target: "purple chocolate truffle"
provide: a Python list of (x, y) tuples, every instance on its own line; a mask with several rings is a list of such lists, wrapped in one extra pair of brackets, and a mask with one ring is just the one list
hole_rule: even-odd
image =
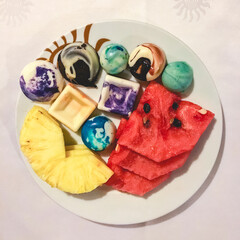
[(38, 60), (40, 61), (35, 61), (30, 63), (23, 68), (19, 82), (20, 80), (20, 86), (23, 92), (27, 97), (33, 101), (42, 102), (49, 102), (55, 99), (59, 94), (62, 90), (64, 86), (64, 81), (59, 70), (51, 63), (43, 60)]

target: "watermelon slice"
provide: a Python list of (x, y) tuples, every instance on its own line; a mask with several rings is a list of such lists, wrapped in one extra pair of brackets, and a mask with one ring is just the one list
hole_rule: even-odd
[(120, 120), (120, 121), (116, 134), (116, 139), (119, 139), (120, 136), (124, 130), (125, 126), (127, 122), (127, 119), (123, 118)]
[(179, 97), (165, 89), (163, 86), (155, 82), (151, 82), (145, 90), (136, 111), (132, 113), (129, 119), (125, 124), (118, 141), (119, 144), (128, 148), (144, 156), (157, 162), (160, 162), (183, 153), (191, 151), (213, 118), (214, 114), (193, 103), (186, 101), (181, 101)]
[(106, 184), (111, 186), (115, 189), (121, 191), (130, 193), (136, 195), (142, 196), (156, 187), (163, 182), (169, 178), (170, 174), (166, 174), (157, 178), (153, 180), (149, 180), (147, 179), (122, 168), (117, 165), (112, 161), (118, 153), (114, 150), (111, 154), (107, 165), (114, 171), (114, 175), (110, 178)]
[(152, 180), (166, 174), (183, 166), (187, 159), (190, 153), (191, 152), (186, 152), (174, 157), (160, 163), (158, 163), (147, 158), (123, 146), (118, 145), (118, 147), (117, 154), (112, 155), (111, 161), (112, 163), (132, 172), (147, 179)]

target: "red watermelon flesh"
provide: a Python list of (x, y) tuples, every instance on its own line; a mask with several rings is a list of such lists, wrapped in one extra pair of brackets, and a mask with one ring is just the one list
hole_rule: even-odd
[[(187, 101), (180, 101), (178, 96), (174, 97), (175, 94), (171, 93), (161, 85), (155, 82), (148, 85), (139, 103), (137, 110), (132, 113), (124, 128), (118, 141), (118, 144), (125, 146), (132, 150), (157, 162), (160, 162), (183, 153), (187, 151), (191, 151), (215, 115), (208, 110), (204, 114), (199, 112), (202, 107)], [(145, 102), (150, 105), (151, 110), (147, 113), (143, 110)], [(176, 127), (170, 122), (174, 119), (181, 123), (181, 126)], [(178, 105), (177, 110), (173, 105), (174, 101)]]
[(127, 119), (123, 118), (122, 118), (119, 124), (116, 134), (116, 139), (120, 139), (119, 138), (123, 131), (127, 122)]
[(166, 174), (157, 178), (153, 180), (149, 180), (122, 168), (115, 164), (114, 163), (114, 157), (119, 154), (114, 151), (111, 154), (107, 165), (114, 171), (114, 175), (110, 178), (106, 184), (111, 186), (115, 189), (121, 191), (130, 193), (136, 195), (142, 196), (156, 187), (163, 182), (169, 178), (170, 174)]
[(111, 161), (115, 164), (123, 168), (150, 180), (152, 180), (166, 174), (183, 166), (187, 159), (190, 153), (191, 152), (186, 152), (174, 157), (160, 163), (153, 161), (148, 158), (141, 155), (123, 146), (119, 145), (117, 154), (115, 154)]
[[(169, 120), (166, 118), (170, 118), (175, 116), (174, 109), (172, 109), (173, 102), (174, 103), (178, 103), (181, 99), (180, 97), (173, 93), (169, 91), (164, 87), (160, 84), (154, 81), (148, 85), (143, 94), (137, 107), (137, 111), (144, 117), (145, 116), (150, 116), (150, 115), (154, 118), (165, 120)], [(150, 105), (151, 109), (147, 114), (145, 113), (144, 108), (144, 104), (147, 104), (146, 103)], [(166, 126), (165, 125), (170, 122), (168, 121), (162, 126)]]

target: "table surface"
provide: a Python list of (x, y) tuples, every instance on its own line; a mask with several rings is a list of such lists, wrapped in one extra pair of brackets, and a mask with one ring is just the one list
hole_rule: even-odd
[[(240, 74), (239, 67), (240, 45), (240, 2), (236, 0), (221, 1), (211, 0), (160, 0), (151, 2), (144, 0), (106, 0), (70, 1), (56, 0), (49, 1), (21, 0), (2, 0), (0, 4), (0, 47), (1, 51), (0, 66), (1, 79), (0, 94), (2, 98), (0, 105), (0, 149), (1, 153), (0, 164), (0, 240), (25, 240), (32, 239), (36, 240), (95, 239), (137, 239), (141, 240), (150, 239), (219, 239), (240, 239), (240, 210), (239, 206), (240, 200), (239, 175), (240, 163), (239, 159), (240, 151), (238, 134), (240, 130), (240, 115), (237, 109), (240, 99)], [(145, 22), (161, 27), (176, 36), (188, 45), (203, 61), (213, 78), (221, 99), (224, 116), (224, 124), (222, 144), (216, 163), (208, 178), (194, 196), (179, 208), (163, 217), (146, 223), (126, 226), (112, 226), (95, 223), (79, 217), (59, 206), (42, 191), (32, 178), (20, 156), (17, 145), (15, 129), (15, 108), (19, 89), (18, 82), (19, 74), (26, 63), (36, 58), (42, 50), (61, 35), (86, 24), (110, 19), (127, 19)]]

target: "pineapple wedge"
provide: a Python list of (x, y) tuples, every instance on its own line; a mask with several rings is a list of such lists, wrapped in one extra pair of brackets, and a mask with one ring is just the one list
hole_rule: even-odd
[(83, 144), (79, 144), (75, 145), (71, 145), (65, 146), (65, 149), (66, 151), (71, 150), (87, 150), (85, 149), (89, 150), (89, 148), (88, 148)]
[(55, 187), (63, 191), (75, 194), (89, 192), (108, 181), (108, 180), (113, 174), (112, 170), (107, 166), (100, 156), (94, 153), (82, 144), (78, 145), (66, 146), (65, 150), (63, 133), (57, 121), (52, 118), (45, 109), (35, 105), (29, 112), (26, 117), (20, 134), (20, 142), (21, 150), (28, 159), (33, 169), (39, 177), (53, 187)]
[(101, 161), (93, 154), (88, 152), (89, 153), (82, 153), (78, 155), (72, 156), (67, 157), (64, 159), (55, 160), (56, 164), (54, 168), (46, 166), (46, 170), (45, 181), (53, 187), (55, 187), (63, 191), (68, 192), (73, 194), (77, 194), (89, 192), (93, 190), (108, 181), (108, 180), (113, 174), (112, 169), (108, 168), (106, 164)]
[(93, 152), (83, 144), (79, 144), (77, 145), (73, 145), (65, 146), (66, 153), (66, 157), (73, 156), (78, 156), (83, 154), (87, 154), (88, 152), (88, 156), (90, 154), (92, 154), (99, 157), (101, 159), (98, 155)]
[(24, 154), (29, 160), (30, 163), (34, 162), (34, 164), (37, 167), (38, 164), (42, 165), (48, 163), (49, 159), (64, 158), (65, 156), (65, 151), (64, 140), (62, 130), (59, 125), (48, 113), (44, 108), (38, 106), (34, 106), (29, 112), (26, 117), (20, 134), (20, 143), (21, 149)]
[[(77, 145), (65, 146), (66, 152), (66, 158), (68, 162), (69, 160), (68, 166), (75, 166), (70, 172), (81, 172), (80, 176), (85, 176), (81, 179), (81, 185), (76, 186), (75, 189), (71, 188), (71, 193), (78, 193), (89, 192), (108, 181), (109, 178), (113, 175), (113, 171), (109, 168), (100, 156), (89, 149), (83, 144)], [(64, 185), (66, 182), (60, 181), (58, 187), (60, 189), (64, 191), (63, 189), (69, 189), (70, 184)], [(79, 177), (77, 173), (76, 176), (69, 176), (68, 181), (71, 182), (75, 177), (75, 181)], [(53, 183), (52, 181), (48, 183), (51, 185)]]

